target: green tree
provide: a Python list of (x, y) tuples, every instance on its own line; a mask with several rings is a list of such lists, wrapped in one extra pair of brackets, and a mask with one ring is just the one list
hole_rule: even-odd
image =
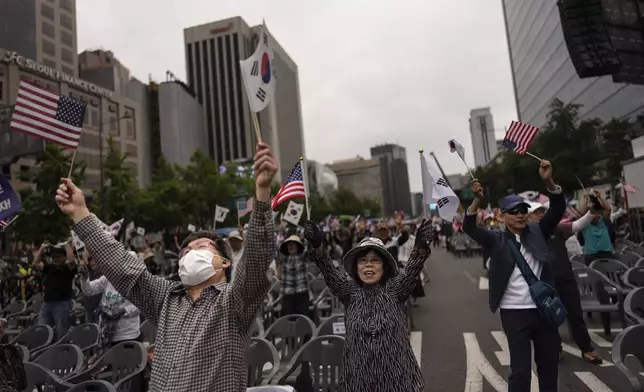
[(622, 162), (633, 158), (633, 153), (631, 141), (634, 136), (634, 128), (632, 124), (629, 120), (621, 119), (613, 119), (603, 126), (601, 134), (602, 142), (606, 160), (606, 177), (614, 186), (620, 181), (622, 170)]
[(94, 211), (98, 212), (104, 223), (110, 224), (123, 218), (132, 216), (133, 212), (137, 209), (136, 205), (139, 197), (139, 190), (136, 175), (126, 166), (128, 155), (120, 152), (116, 147), (111, 136), (108, 140), (108, 149), (103, 161), (103, 167), (104, 193), (101, 201), (100, 192), (95, 198), (96, 203), (94, 207)]
[(359, 215), (362, 215), (368, 218), (375, 217), (379, 217), (381, 214), (381, 205), (377, 200), (365, 198), (361, 200), (362, 204), (363, 212)]
[[(45, 150), (37, 157), (37, 164), (30, 173), (29, 180), (34, 183), (34, 188), (21, 191), (22, 210), (14, 224), (15, 235), (18, 239), (27, 242), (38, 242), (46, 240), (52, 243), (56, 243), (66, 240), (70, 235), (71, 222), (68, 217), (61, 213), (53, 198), (60, 184), (60, 179), (68, 176), (71, 163), (71, 154), (54, 144), (46, 143)], [(83, 162), (76, 160), (71, 176), (76, 185), (82, 186), (86, 166)]]
[(363, 202), (349, 189), (340, 187), (333, 195), (330, 200), (331, 209), (335, 215), (351, 215), (364, 214)]
[(178, 169), (184, 188), (187, 202), (185, 202), (184, 211), (189, 222), (199, 227), (205, 228), (211, 226), (213, 223), (217, 205), (223, 206), (230, 209), (233, 214), (234, 210), (232, 198), (235, 193), (235, 184), (230, 181), (230, 177), (219, 173), (219, 165), (212, 159), (200, 150), (196, 150), (192, 157), (189, 165)]
[(139, 193), (138, 201), (133, 218), (137, 225), (144, 227), (150, 231), (161, 231), (177, 227), (185, 226), (190, 223), (184, 213), (185, 205), (189, 202), (182, 182), (175, 168), (164, 159), (160, 158), (153, 173), (151, 184)]

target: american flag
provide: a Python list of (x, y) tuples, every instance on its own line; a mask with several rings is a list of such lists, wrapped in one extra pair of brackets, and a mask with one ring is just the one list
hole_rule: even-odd
[(537, 135), (539, 128), (531, 125), (515, 121), (512, 121), (510, 126), (505, 135), (503, 142), (503, 146), (521, 155), (526, 153), (531, 143)]
[(56, 93), (26, 81), (21, 81), (19, 86), (18, 95), (10, 124), (12, 129), (55, 143), (63, 147), (74, 149), (78, 147), (80, 137), (86, 109), (86, 104), (64, 95)]
[(253, 198), (243, 201), (238, 201), (237, 204), (238, 217), (243, 217), (252, 211), (253, 207)]
[(272, 204), (272, 209), (275, 210), (277, 206), (286, 201), (300, 197), (305, 198), (306, 194), (302, 170), (301, 162), (297, 162), (292, 171), (278, 192), (273, 199)]
[(17, 215), (9, 219), (0, 219), (0, 232), (4, 231), (7, 227), (13, 223), (13, 222), (17, 217)]

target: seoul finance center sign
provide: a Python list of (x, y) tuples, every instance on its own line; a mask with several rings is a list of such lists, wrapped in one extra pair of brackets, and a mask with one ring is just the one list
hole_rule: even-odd
[(67, 84), (88, 92), (111, 98), (113, 94), (113, 92), (109, 90), (72, 76), (50, 67), (40, 64), (33, 60), (20, 55), (16, 52), (6, 52), (2, 61), (9, 64), (13, 63), (17, 64), (20, 68), (28, 70)]

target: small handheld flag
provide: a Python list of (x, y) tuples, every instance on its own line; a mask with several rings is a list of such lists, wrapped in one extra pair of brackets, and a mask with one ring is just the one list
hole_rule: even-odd
[(277, 206), (286, 201), (296, 198), (306, 198), (306, 194), (304, 181), (301, 162), (297, 162), (293, 169), (272, 201), (272, 209), (275, 210)]
[(511, 124), (506, 133), (503, 142), (503, 146), (508, 149), (511, 150), (520, 155), (526, 154), (535, 158), (541, 161), (541, 159), (528, 152), (528, 149), (531, 143), (539, 132), (539, 128), (534, 126), (516, 121), (512, 121)]
[(465, 165), (473, 180), (474, 176), (471, 169), (467, 163), (465, 159), (465, 150), (463, 146), (454, 139), (450, 139), (452, 140), (449, 140), (448, 144), (450, 148), (450, 152), (454, 153), (455, 152), (457, 153)]

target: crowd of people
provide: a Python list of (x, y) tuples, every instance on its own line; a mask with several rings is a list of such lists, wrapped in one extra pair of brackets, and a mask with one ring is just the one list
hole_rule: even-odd
[[(104, 351), (121, 342), (141, 340), (140, 323), (144, 319), (157, 326), (156, 345), (148, 391), (246, 391), (245, 350), (249, 343), (249, 331), (271, 286), (269, 276), (276, 275), (280, 281), (282, 315), (303, 314), (313, 319), (306, 267), (316, 264), (332, 294), (344, 305), (346, 329), (342, 382), (346, 391), (424, 391), (425, 383), (409, 342), (408, 305), (424, 295), (424, 285), (430, 278), (424, 266), (434, 248), (442, 246), (450, 250), (459, 236), (466, 235), (481, 247), (490, 284), (489, 305), (493, 312), (499, 311), (503, 328), (507, 336), (511, 362), (510, 392), (530, 391), (532, 342), (541, 392), (556, 391), (561, 340), (557, 328), (567, 316), (582, 357), (594, 365), (603, 362), (593, 347), (585, 325), (569, 257), (581, 250), (587, 263), (612, 253), (613, 222), (624, 212), (614, 211), (601, 194), (589, 194), (578, 210), (578, 215), (564, 218), (567, 208), (562, 189), (553, 181), (551, 164), (543, 160), (538, 171), (549, 197), (548, 204), (537, 204), (512, 194), (501, 200), (497, 211), (483, 208), (483, 186), (476, 180), (471, 185), (475, 201), (451, 223), (436, 217), (421, 222), (404, 220), (400, 217), (381, 223), (359, 219), (346, 225), (307, 221), (294, 230), (276, 228), (271, 211), (270, 186), (278, 167), (268, 145), (258, 144), (254, 162), (256, 189), (254, 206), (249, 223), (223, 238), (208, 230), (195, 231), (169, 245), (171, 259), (162, 243), (153, 243), (146, 249), (130, 250), (102, 228), (102, 224), (87, 208), (83, 194), (70, 179), (63, 179), (55, 197), (61, 211), (71, 217), (74, 231), (86, 246), (76, 251), (71, 240), (63, 244), (18, 248), (25, 253), (7, 268), (20, 284), (3, 290), (15, 295), (20, 291), (44, 292), (38, 322), (53, 327), (59, 339), (70, 328), (70, 305), (78, 292), (83, 294), (86, 320), (100, 325), (99, 349)], [(20, 391), (19, 378), (0, 380), (0, 391)]]

